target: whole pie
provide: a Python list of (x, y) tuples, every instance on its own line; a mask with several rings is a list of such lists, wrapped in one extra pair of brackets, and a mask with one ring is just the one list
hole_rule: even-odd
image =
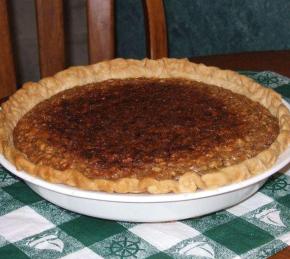
[(192, 192), (198, 189), (212, 188), (240, 181), (262, 172), (273, 165), (280, 154), (286, 149), (290, 142), (290, 112), (283, 104), (279, 95), (270, 89), (266, 89), (252, 80), (234, 72), (192, 63), (186, 60), (171, 59), (151, 60), (146, 59), (141, 61), (133, 60), (115, 59), (88, 66), (74, 67), (61, 72), (52, 77), (43, 79), (37, 83), (27, 83), (4, 104), (0, 116), (0, 152), (19, 169), (54, 183), (61, 183), (89, 190), (124, 193), (146, 193)]

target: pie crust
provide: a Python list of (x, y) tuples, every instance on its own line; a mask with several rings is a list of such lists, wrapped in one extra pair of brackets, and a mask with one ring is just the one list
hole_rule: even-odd
[[(173, 193), (193, 192), (199, 189), (209, 189), (240, 181), (262, 172), (273, 165), (279, 155), (290, 145), (290, 115), (289, 111), (282, 102), (280, 95), (270, 89), (265, 88), (252, 80), (232, 71), (219, 69), (215, 67), (207, 67), (202, 64), (195, 64), (183, 59), (167, 59), (153, 60), (145, 59), (140, 61), (134, 60), (115, 59), (88, 66), (73, 67), (58, 73), (52, 77), (45, 78), (36, 83), (27, 83), (4, 103), (0, 115), (0, 149), (2, 154), (20, 170), (23, 170), (33, 175), (54, 183), (62, 183), (84, 189), (100, 191), (123, 193)], [(139, 78), (176, 79), (191, 80), (217, 86), (245, 96), (251, 100), (259, 103), (270, 111), (270, 113), (279, 121), (279, 132), (277, 137), (271, 145), (257, 155), (251, 158), (230, 166), (211, 170), (207, 173), (202, 174), (189, 170), (185, 170), (178, 179), (157, 179), (153, 177), (138, 178), (134, 177), (125, 177), (118, 179), (92, 179), (78, 170), (70, 169), (62, 171), (46, 165), (32, 163), (25, 154), (19, 151), (14, 145), (13, 132), (19, 120), (37, 104), (63, 91), (77, 86), (81, 86), (112, 79), (131, 79)]]

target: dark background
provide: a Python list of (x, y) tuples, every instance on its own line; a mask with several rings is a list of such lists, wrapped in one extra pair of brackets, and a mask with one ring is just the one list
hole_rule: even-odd
[[(214, 54), (261, 50), (273, 50), (290, 49), (290, 0), (285, 0), (164, 0), (165, 5), (169, 38), (169, 57), (188, 57)], [(19, 74), (22, 82), (39, 79), (36, 30), (34, 0), (9, 0), (9, 6), (12, 17), (11, 23), (13, 31), (14, 48), (20, 50), (16, 52)], [(146, 56), (143, 9), (141, 0), (116, 0), (117, 57), (142, 58)], [(66, 43), (70, 56), (69, 65), (87, 64), (87, 51), (86, 42), (87, 38), (85, 0), (65, 0), (65, 18), (66, 30), (68, 34)]]

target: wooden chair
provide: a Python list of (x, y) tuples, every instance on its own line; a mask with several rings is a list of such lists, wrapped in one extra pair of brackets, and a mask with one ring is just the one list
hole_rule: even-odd
[[(66, 67), (64, 26), (63, 17), (63, 0), (35, 0), (36, 6), (36, 11), (39, 51), (39, 55), (40, 73), (42, 77), (52, 75)], [(106, 59), (110, 59), (115, 57), (114, 9), (114, 0), (87, 0), (88, 47), (89, 62), (94, 63)], [(276, 52), (261, 52), (211, 56), (190, 58), (191, 61), (237, 70), (272, 70), (290, 76), (290, 51), (278, 51)], [(163, 2), (162, 0), (143, 0), (144, 6), (145, 21), (147, 29), (147, 41), (148, 57), (155, 59), (167, 56), (167, 42), (166, 23)], [(0, 98), (10, 95), (16, 90), (17, 81), (12, 49), (7, 8), (7, 4), (8, 0), (0, 0), (0, 89)], [(48, 35), (47, 31), (54, 31)]]
[[(66, 67), (64, 26), (63, 15), (63, 0), (35, 0), (36, 10), (40, 72), (41, 76), (43, 77), (52, 75)], [(114, 8), (114, 0), (87, 0), (88, 47), (89, 63), (95, 63), (102, 60), (114, 58), (115, 54)], [(16, 91), (17, 81), (11, 41), (11, 36), (9, 28), (9, 20), (7, 6), (7, 0), (0, 0), (0, 71), (0, 98), (7, 96)], [(147, 30), (147, 39), (148, 57), (155, 59), (167, 56), (167, 43), (165, 18), (162, 0), (144, 0), (144, 12), (146, 20)], [(53, 30), (53, 33), (46, 33)]]

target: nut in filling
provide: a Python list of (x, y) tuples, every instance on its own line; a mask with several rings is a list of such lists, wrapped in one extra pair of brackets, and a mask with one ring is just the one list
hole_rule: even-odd
[(229, 166), (255, 156), (270, 146), (277, 137), (279, 130), (278, 120), (263, 106), (243, 96), (219, 87), (185, 79), (140, 79), (110, 80), (73, 88), (62, 92), (38, 104), (23, 117), (19, 121), (13, 133), (14, 143), (17, 149), (23, 152), (29, 160), (36, 164), (47, 165), (59, 170), (76, 169), (91, 179), (119, 179), (125, 177), (143, 178), (152, 177), (159, 180), (168, 179), (178, 179), (184, 172), (193, 171), (201, 175), (215, 169)]

